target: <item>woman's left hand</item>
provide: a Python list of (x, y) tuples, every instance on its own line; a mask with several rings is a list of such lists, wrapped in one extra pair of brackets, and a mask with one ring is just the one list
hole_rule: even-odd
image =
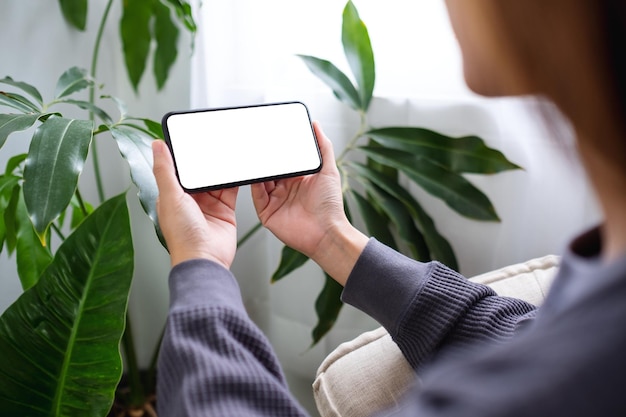
[(157, 212), (160, 226), (169, 249), (172, 266), (191, 259), (204, 258), (218, 263), (229, 269), (235, 256), (237, 239), (236, 232), (235, 206), (238, 189), (232, 188), (195, 194), (191, 195), (184, 192), (177, 179), (171, 155), (164, 141), (154, 141), (152, 146), (154, 159), (153, 170), (159, 191), (157, 203)]

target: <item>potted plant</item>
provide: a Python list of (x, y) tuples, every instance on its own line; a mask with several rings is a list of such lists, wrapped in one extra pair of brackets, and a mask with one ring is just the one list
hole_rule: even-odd
[[(458, 270), (457, 260), (451, 245), (439, 232), (433, 220), (409, 190), (410, 185), (403, 185), (406, 180), (445, 202), (455, 212), (470, 219), (484, 221), (499, 221), (496, 211), (488, 197), (462, 175), (467, 173), (487, 175), (521, 168), (508, 160), (501, 152), (487, 146), (481, 138), (473, 136), (455, 138), (421, 127), (405, 126), (371, 127), (368, 122), (368, 111), (373, 95), (376, 77), (374, 56), (368, 31), (352, 1), (347, 1), (343, 11), (342, 34), (343, 49), (352, 73), (350, 77), (329, 61), (313, 56), (299, 56), (310, 71), (326, 84), (337, 98), (359, 114), (360, 122), (353, 137), (337, 157), (336, 162), (343, 179), (343, 194), (348, 217), (357, 212), (367, 233), (384, 243), (421, 261), (438, 260)], [(315, 305), (318, 321), (312, 332), (312, 343), (316, 344), (334, 325), (342, 306), (340, 298), (342, 287), (326, 275), (324, 286), (317, 298)], [(309, 261), (306, 256), (284, 245), (279, 265), (271, 278), (272, 283), (278, 281)], [(240, 239), (240, 246), (261, 227), (259, 223)]]
[[(4, 415), (108, 415), (122, 372), (120, 339), (125, 349), (127, 379), (132, 387), (128, 407), (150, 410), (149, 397), (151, 388), (144, 387), (139, 377), (127, 314), (127, 304), (134, 267), (132, 238), (126, 193), (111, 197), (104, 195), (97, 144), (104, 136), (114, 140), (130, 168), (130, 174), (139, 191), (138, 196), (144, 210), (156, 224), (155, 204), (157, 191), (151, 168), (151, 141), (162, 138), (160, 123), (128, 115), (123, 100), (100, 93), (96, 80), (100, 42), (114, 0), (109, 0), (103, 11), (94, 46), (90, 71), (74, 66), (61, 75), (49, 99), (30, 83), (6, 75), (0, 82), (0, 149), (13, 133), (33, 128), (28, 153), (11, 156), (0, 176), (0, 247), (14, 257), (24, 293), (0, 316), (0, 409)], [(126, 66), (131, 83), (136, 92), (148, 58), (152, 57), (157, 87), (163, 87), (177, 55), (177, 40), (181, 27), (194, 34), (195, 25), (189, 4), (181, 0), (117, 2), (123, 8), (120, 29)], [(77, 30), (86, 30), (88, 0), (60, 0), (59, 4), (68, 23)], [(89, 154), (93, 159), (99, 201), (94, 204), (84, 200), (78, 180)], [(63, 109), (72, 107), (86, 111), (86, 118), (65, 117)], [(114, 103), (118, 114), (112, 117), (100, 103)]]

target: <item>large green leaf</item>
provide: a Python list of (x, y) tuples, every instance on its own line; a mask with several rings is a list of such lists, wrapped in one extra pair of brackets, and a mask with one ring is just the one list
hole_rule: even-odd
[(28, 129), (34, 124), (40, 115), (38, 114), (0, 114), (0, 147), (2, 147), (11, 133)]
[(20, 169), (22, 164), (25, 160), (27, 158), (27, 154), (23, 153), (24, 154), (17, 154), (10, 158), (6, 165), (5, 170), (5, 175), (9, 175), (15, 173), (16, 169), (18, 171), (17, 175), (21, 175)]
[(150, 51), (150, 46), (152, 38), (151, 34), (150, 25), (153, 9), (154, 0), (123, 1), (123, 13), (120, 22), (120, 31), (123, 47), (125, 62), (128, 74), (133, 88), (137, 91), (139, 83), (145, 70), (148, 56)]
[(306, 55), (298, 55), (304, 62), (312, 73), (330, 87), (336, 97), (342, 102), (356, 110), (364, 109), (358, 92), (347, 76), (333, 64), (329, 61)]
[(114, 392), (121, 375), (122, 367), (119, 345), (124, 328), (124, 321), (133, 270), (133, 251), (129, 218), (124, 194), (102, 204), (60, 247), (52, 263), (45, 271), (35, 286), (25, 292), (0, 318), (0, 410), (6, 416), (104, 416), (110, 408), (114, 397)]
[(359, 179), (375, 184), (397, 200), (403, 203), (423, 235), (426, 242), (432, 258), (440, 261), (453, 269), (457, 269), (457, 261), (451, 246), (447, 240), (438, 232), (432, 219), (409, 192), (395, 181), (375, 170), (361, 164), (352, 162), (349, 166)]
[[(0, 254), (3, 250), (6, 237), (6, 226), (4, 220), (4, 216), (0, 216)], [(2, 199), (0, 196), (0, 209), (1, 209), (3, 205)]]
[(128, 117), (128, 108), (125, 102), (122, 100), (114, 96), (106, 95), (101, 97), (103, 98), (107, 98), (113, 101), (117, 108), (120, 114), (119, 122), (124, 122)]
[(91, 112), (99, 118), (104, 123), (108, 125), (114, 124), (111, 118), (105, 110), (94, 104), (90, 102), (82, 100), (68, 99), (62, 99), (57, 102), (70, 104), (75, 105), (80, 108)]
[(306, 263), (309, 259), (307, 256), (293, 249), (288, 246), (284, 246), (281, 253), (281, 259), (279, 265), (277, 269), (274, 273), (271, 278), (272, 283), (276, 282), (283, 278), (291, 272), (299, 268)]
[[(128, 121), (141, 121), (145, 127), (141, 127), (133, 124), (133, 127), (137, 129), (142, 130), (150, 136), (155, 139), (163, 139), (164, 137), (163, 131), (162, 124), (156, 121), (150, 119), (144, 118), (129, 118)], [(129, 122), (124, 124), (130, 124)]]
[(55, 90), (55, 98), (60, 99), (86, 88), (94, 84), (93, 80), (85, 69), (73, 67), (63, 73), (57, 82)]
[(154, 7), (154, 36), (156, 43), (156, 48), (154, 54), (154, 60), (153, 71), (155, 76), (158, 90), (162, 89), (167, 79), (170, 70), (177, 57), (179, 30), (171, 18), (169, 7), (159, 2), (155, 2)]
[(432, 162), (425, 158), (397, 150), (378, 147), (360, 147), (359, 149), (375, 160), (398, 169), (431, 194), (441, 199), (451, 208), (463, 216), (477, 220), (492, 221), (499, 221), (495, 209), (486, 195), (474, 186), (462, 176), (441, 165)]
[(369, 234), (384, 244), (392, 248), (397, 249), (397, 245), (389, 227), (389, 219), (380, 214), (370, 201), (365, 197), (353, 190), (351, 194), (358, 207)]
[(143, 118), (145, 119), (141, 119), (150, 133), (154, 138), (164, 139), (164, 135), (163, 131), (162, 124), (153, 120)]
[(84, 31), (86, 27), (88, 2), (85, 0), (59, 0), (62, 12), (67, 22), (69, 23), (75, 28), (79, 30)]
[(337, 319), (343, 304), (341, 300), (341, 294), (344, 288), (334, 280), (327, 274), (325, 274), (325, 284), (315, 303), (315, 308), (318, 318), (318, 322), (312, 332), (313, 345), (320, 341), (322, 337), (328, 333), (335, 323)]
[(24, 172), (24, 196), (27, 208), (36, 231), (42, 241), (43, 241), (50, 223), (67, 207), (76, 189), (79, 176), (82, 171), (92, 137), (93, 122), (89, 121), (69, 119), (52, 116), (39, 126), (35, 133), (31, 142)]
[(17, 208), (21, 192), (21, 186), (17, 183), (12, 184), (12, 188), (7, 188), (5, 197), (7, 198), (7, 202), (2, 213), (3, 217), (5, 233), (5, 241), (8, 252), (12, 254), (17, 245), (17, 235), (18, 231), (17, 222)]
[(10, 85), (20, 89), (28, 94), (32, 97), (36, 99), (37, 103), (42, 106), (43, 104), (43, 99), (38, 89), (30, 84), (23, 82), (12, 80), (14, 79), (8, 76), (0, 80), (0, 83)]
[[(397, 169), (370, 159), (372, 158), (367, 158), (366, 162), (367, 166), (378, 171), (396, 181), (400, 177)], [(373, 140), (375, 139), (369, 138), (367, 146), (374, 147), (379, 147), (384, 146)]]
[[(158, 225), (156, 209), (156, 202), (158, 195), (158, 188), (153, 174), (152, 167), (153, 162), (151, 144), (153, 140), (151, 137), (140, 131), (124, 126), (118, 126), (110, 129), (112, 136), (116, 141), (121, 154), (125, 158), (129, 165), (132, 180), (138, 188), (138, 195), (143, 209), (156, 226)], [(160, 232), (157, 226), (157, 232)]]
[(71, 199), (72, 214), (70, 226), (72, 230), (76, 228), (84, 219), (94, 211), (94, 207), (89, 203), (78, 199), (75, 197)]
[(357, 10), (352, 1), (348, 1), (343, 11), (342, 40), (345, 55), (356, 80), (362, 108), (365, 112), (368, 108), (373, 94), (375, 83), (375, 65), (373, 52), (367, 28), (364, 23), (360, 18)]
[(423, 235), (417, 228), (411, 214), (403, 202), (400, 201), (374, 184), (366, 181), (365, 186), (369, 193), (396, 227), (400, 237), (407, 246), (411, 254), (416, 260), (427, 261), (431, 259), (429, 249)]
[[(0, 252), (2, 252), (7, 235), (7, 227), (5, 217), (9, 217), (8, 212), (14, 190), (18, 184), (20, 178), (11, 174), (0, 175)], [(13, 227), (14, 231), (14, 242), (17, 238), (17, 233), (15, 230), (15, 222), (10, 219), (9, 228)], [(15, 205), (14, 203), (13, 212), (13, 218), (15, 211)]]
[(196, 29), (196, 25), (192, 15), (192, 8), (188, 2), (180, 0), (145, 0), (141, 1), (123, 1), (123, 10), (120, 22), (120, 32), (127, 72), (133, 88), (136, 92), (147, 65), (148, 58), (150, 54), (152, 41), (157, 42), (154, 52), (153, 70), (158, 90), (164, 86), (172, 66), (177, 56), (179, 28), (171, 14), (172, 7), (177, 19), (192, 35), (192, 45)]
[(469, 136), (457, 138), (446, 136), (428, 129), (413, 127), (387, 127), (379, 129), (370, 130), (367, 135), (374, 139), (379, 143), (387, 147), (408, 152), (434, 160), (455, 172), (462, 173), (468, 173), (491, 174), (508, 170), (521, 169), (518, 165), (511, 162), (500, 152), (487, 146), (483, 140), (476, 136)]
[(22, 193), (20, 193), (20, 197), (16, 210), (17, 236), (16, 259), (18, 275), (23, 289), (26, 290), (36, 284), (42, 273), (52, 260), (52, 256), (48, 248), (42, 244), (37, 234), (34, 229), (27, 212)]
[(196, 31), (197, 27), (192, 14), (192, 10), (191, 6), (188, 2), (181, 0), (162, 0), (170, 4), (174, 9), (178, 18), (192, 35), (194, 35)]
[(39, 107), (26, 97), (19, 94), (0, 91), (0, 103), (6, 106), (11, 107), (24, 113), (38, 113), (42, 110)]
[(11, 94), (6, 92), (0, 91), (0, 106), (5, 106), (17, 110), (22, 113), (31, 113), (32, 109), (27, 105), (18, 100)]

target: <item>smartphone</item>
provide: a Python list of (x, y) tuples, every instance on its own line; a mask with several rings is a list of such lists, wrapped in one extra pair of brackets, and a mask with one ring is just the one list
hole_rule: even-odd
[(196, 192), (226, 188), (260, 182), (315, 173), (321, 169), (322, 159), (307, 107), (302, 102), (283, 102), (248, 106), (169, 112), (161, 119), (165, 138), (173, 157), (179, 182), (186, 192)]

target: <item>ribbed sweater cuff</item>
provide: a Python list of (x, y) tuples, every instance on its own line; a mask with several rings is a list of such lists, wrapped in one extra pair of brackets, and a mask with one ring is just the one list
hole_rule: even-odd
[(415, 294), (419, 292), (424, 282), (424, 277), (428, 276), (431, 266), (411, 259), (371, 238), (354, 267), (348, 279), (342, 294), (342, 300), (364, 312), (376, 320), (389, 331), (392, 336), (396, 334), (402, 318), (413, 301)]
[(170, 298), (170, 310), (173, 311), (180, 308), (188, 308), (198, 306), (214, 306), (223, 305), (244, 310), (239, 287), (237, 281), (230, 271), (218, 264), (208, 260), (200, 259), (194, 259), (177, 265), (171, 270), (169, 278)]
[(472, 308), (476, 308), (476, 303), (485, 297), (496, 294), (488, 287), (473, 283), (454, 271), (437, 262), (431, 262), (432, 268), (427, 281), (420, 292), (416, 294), (415, 300), (407, 310), (399, 325), (399, 332), (393, 336), (409, 362), (415, 367), (422, 363), (433, 354), (433, 349), (441, 344), (462, 317), (464, 321), (464, 326), (475, 326), (479, 328), (484, 325), (484, 316), (479, 312), (475, 312), (476, 316), (468, 313)]

